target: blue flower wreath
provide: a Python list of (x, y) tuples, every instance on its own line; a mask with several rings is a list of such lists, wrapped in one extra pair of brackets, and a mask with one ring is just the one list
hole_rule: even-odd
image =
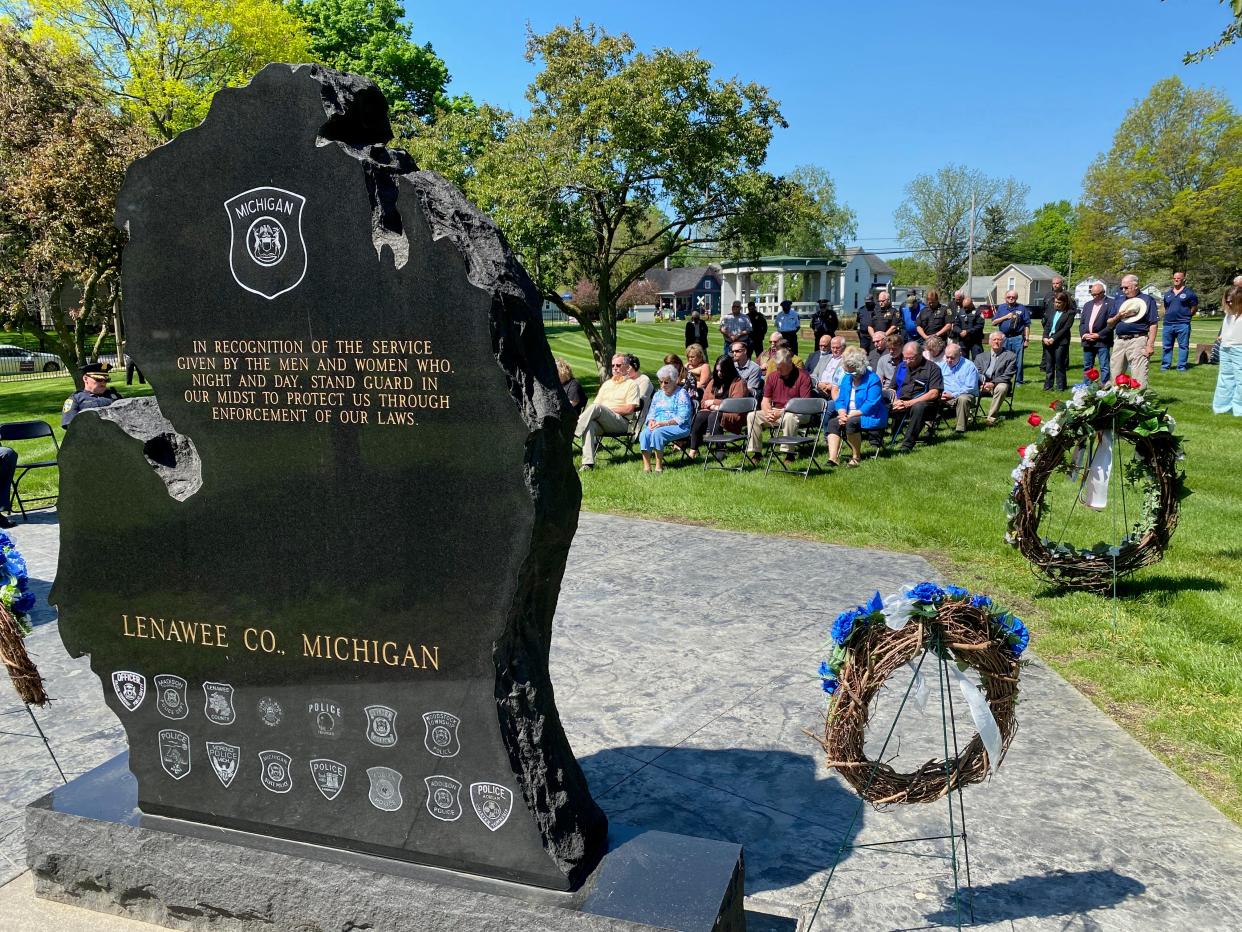
[(31, 628), (27, 614), (35, 606), (36, 596), (29, 588), (28, 568), (23, 557), (13, 541), (7, 534), (0, 532), (0, 553), (4, 559), (0, 567), (0, 601), (9, 609), (23, 632), (28, 634)]
[(1015, 658), (1019, 658), (1029, 645), (1030, 633), (1021, 619), (996, 603), (987, 595), (970, 593), (966, 588), (950, 585), (942, 587), (930, 581), (923, 581), (907, 588), (900, 594), (884, 599), (877, 590), (868, 602), (840, 613), (831, 626), (830, 656), (820, 662), (817, 672), (823, 691), (831, 697), (839, 686), (839, 677), (847, 658), (847, 647), (857, 633), (876, 623), (885, 624), (890, 614), (895, 618), (907, 618), (914, 614), (934, 615), (939, 605), (945, 602), (967, 602), (986, 613), (991, 627), (1010, 649)]

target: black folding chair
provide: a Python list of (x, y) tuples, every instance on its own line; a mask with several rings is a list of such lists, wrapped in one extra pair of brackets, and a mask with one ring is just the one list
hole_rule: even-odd
[[(799, 419), (810, 418), (806, 424), (800, 423), (793, 434), (770, 437), (767, 441), (768, 455), (764, 474), (768, 475), (775, 457), (782, 473), (790, 475), (801, 475), (805, 480), (813, 467), (823, 471), (815, 456), (821, 434), (821, 427), (828, 402), (822, 398), (795, 398), (789, 400), (784, 409), (785, 413), (798, 415)], [(810, 445), (810, 453), (805, 470), (791, 469), (786, 456), (797, 457), (807, 445)], [(776, 455), (783, 450), (783, 456)]]
[(623, 456), (633, 456), (640, 437), (641, 430), (647, 419), (648, 412), (654, 396), (654, 390), (640, 400), (640, 406), (627, 418), (628, 430), (623, 434), (602, 434), (599, 440), (599, 450), (607, 452), (611, 459), (615, 460)]
[(57, 495), (39, 496), (24, 500), (20, 493), (21, 482), (29, 472), (43, 468), (58, 469), (59, 446), (52, 427), (44, 420), (29, 420), (0, 424), (0, 444), (10, 446), (16, 443), (40, 440), (50, 438), (56, 452), (56, 458), (32, 462), (18, 462), (12, 485), (12, 494), (21, 512), (23, 520), (27, 520), (27, 502), (49, 502), (53, 504), (40, 507), (52, 507), (57, 499)]
[[(975, 407), (975, 418), (976, 422), (986, 417), (986, 409), (991, 405), (992, 395), (986, 395), (980, 390)], [(1012, 415), (1015, 395), (1018, 387), (1015, 382), (1010, 382), (1008, 390), (1001, 404), (1002, 409)]]
[[(720, 418), (726, 414), (740, 414), (745, 418), (759, 406), (753, 397), (725, 399), (714, 411), (714, 416), (708, 432), (703, 439), (703, 443), (706, 448), (704, 459), (704, 469), (718, 469), (741, 472), (748, 461), (757, 466), (745, 449), (746, 433), (724, 432), (720, 431)], [(729, 452), (740, 452), (741, 458), (736, 468), (725, 465)]]

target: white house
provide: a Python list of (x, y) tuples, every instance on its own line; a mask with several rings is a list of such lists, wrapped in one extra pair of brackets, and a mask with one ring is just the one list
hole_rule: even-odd
[(891, 286), (894, 274), (892, 267), (875, 254), (867, 252), (859, 247), (850, 247), (845, 250), (844, 257), (846, 264), (842, 274), (841, 308), (846, 312), (856, 311), (864, 302), (869, 294), (877, 290)]

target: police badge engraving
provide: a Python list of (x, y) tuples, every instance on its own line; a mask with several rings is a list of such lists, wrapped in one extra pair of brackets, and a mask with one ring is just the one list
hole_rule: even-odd
[(367, 718), (367, 727), (366, 736), (368, 741), (375, 746), (386, 748), (394, 746), (398, 739), (395, 723), (397, 712), (391, 708), (381, 705), (372, 705), (364, 708)]
[(461, 783), (450, 777), (442, 775), (434, 775), (424, 779), (428, 793), (426, 806), (431, 815), (440, 821), (457, 821), (463, 813), (459, 795)]
[(264, 787), (274, 793), (283, 794), (289, 792), (292, 787), (292, 779), (290, 766), (291, 762), (290, 756), (282, 752), (274, 750), (259, 751), (261, 781)]
[(190, 772), (191, 767), (190, 740), (188, 735), (180, 731), (171, 729), (162, 729), (158, 735), (161, 766), (167, 774), (176, 780), (180, 780)]
[(143, 675), (128, 671), (114, 671), (111, 678), (115, 693), (125, 709), (130, 712), (134, 712), (142, 703), (146, 694), (146, 679)]
[(233, 278), (243, 289), (271, 300), (295, 288), (304, 278), (307, 268), (307, 252), (302, 230), (302, 216), (306, 199), (302, 196), (280, 188), (264, 186), (251, 189), (230, 198), (224, 205), (230, 224), (229, 264)]
[(270, 697), (262, 697), (258, 704), (258, 709), (261, 721), (267, 726), (274, 727), (280, 723), (283, 717), (283, 711), (278, 702)]
[(235, 711), (232, 703), (234, 690), (230, 684), (211, 682), (204, 682), (203, 687), (205, 698), (204, 713), (207, 719), (215, 724), (226, 725), (232, 724), (235, 719)]
[(209, 761), (215, 774), (225, 788), (229, 787), (237, 773), (240, 760), (240, 747), (220, 742), (209, 742), (205, 742)]
[(371, 804), (378, 809), (391, 812), (400, 809), (403, 804), (403, 800), (400, 790), (402, 775), (397, 771), (387, 767), (372, 767), (367, 770), (370, 786), (368, 797)]
[(342, 720), (342, 710), (339, 704), (326, 700), (319, 699), (308, 703), (307, 710), (311, 731), (314, 736), (335, 740), (340, 737), (340, 728)]
[(330, 801), (335, 799), (343, 787), (347, 771), (346, 765), (330, 759), (312, 759), (309, 763), (313, 778), (318, 789), (325, 798)]
[(424, 742), (428, 751), (437, 757), (446, 758), (454, 757), (459, 753), (458, 728), (460, 721), (455, 715), (441, 711), (434, 711), (422, 714), (426, 730)]
[(504, 825), (512, 811), (513, 799), (513, 792), (501, 784), (485, 783), (471, 783), (469, 794), (473, 809), (478, 817), (489, 830), (494, 832)]
[(178, 676), (167, 674), (162, 674), (154, 677), (153, 682), (157, 699), (157, 708), (161, 715), (169, 719), (178, 720), (186, 718), (189, 713), (189, 707), (186, 691), (187, 685), (185, 680)]

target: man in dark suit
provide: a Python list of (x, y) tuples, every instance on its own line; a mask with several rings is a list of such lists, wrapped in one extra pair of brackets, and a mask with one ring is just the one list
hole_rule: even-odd
[(951, 340), (960, 344), (965, 356), (973, 361), (982, 350), (985, 320), (974, 304), (973, 299), (968, 296), (963, 296), (953, 319), (953, 327), (951, 333)]
[(980, 395), (993, 398), (985, 421), (989, 427), (994, 425), (1003, 400), (1011, 391), (1016, 376), (1017, 358), (1015, 353), (1006, 347), (1006, 337), (1000, 331), (994, 331), (989, 335), (990, 350), (981, 353), (975, 360), (980, 379)]
[(708, 329), (706, 323), (702, 319), (700, 311), (695, 308), (685, 326), (685, 347), (697, 344), (704, 350), (704, 358), (709, 358), (707, 353), (708, 347)]
[(1091, 298), (1081, 309), (1079, 330), (1082, 348), (1084, 372), (1096, 367), (1100, 374), (1100, 384), (1107, 383), (1110, 377), (1110, 355), (1113, 342), (1113, 331), (1106, 325), (1112, 313), (1113, 302), (1106, 293), (1106, 286), (1097, 280), (1089, 286)]
[(1067, 374), (1070, 344), (1073, 324), (1076, 315), (1069, 294), (1062, 291), (1056, 294), (1051, 308), (1046, 312), (1045, 327), (1045, 334), (1042, 340), (1044, 349), (1043, 359), (1045, 374), (1044, 391), (1053, 390), (1055, 380), (1055, 390), (1064, 391), (1067, 386)]

